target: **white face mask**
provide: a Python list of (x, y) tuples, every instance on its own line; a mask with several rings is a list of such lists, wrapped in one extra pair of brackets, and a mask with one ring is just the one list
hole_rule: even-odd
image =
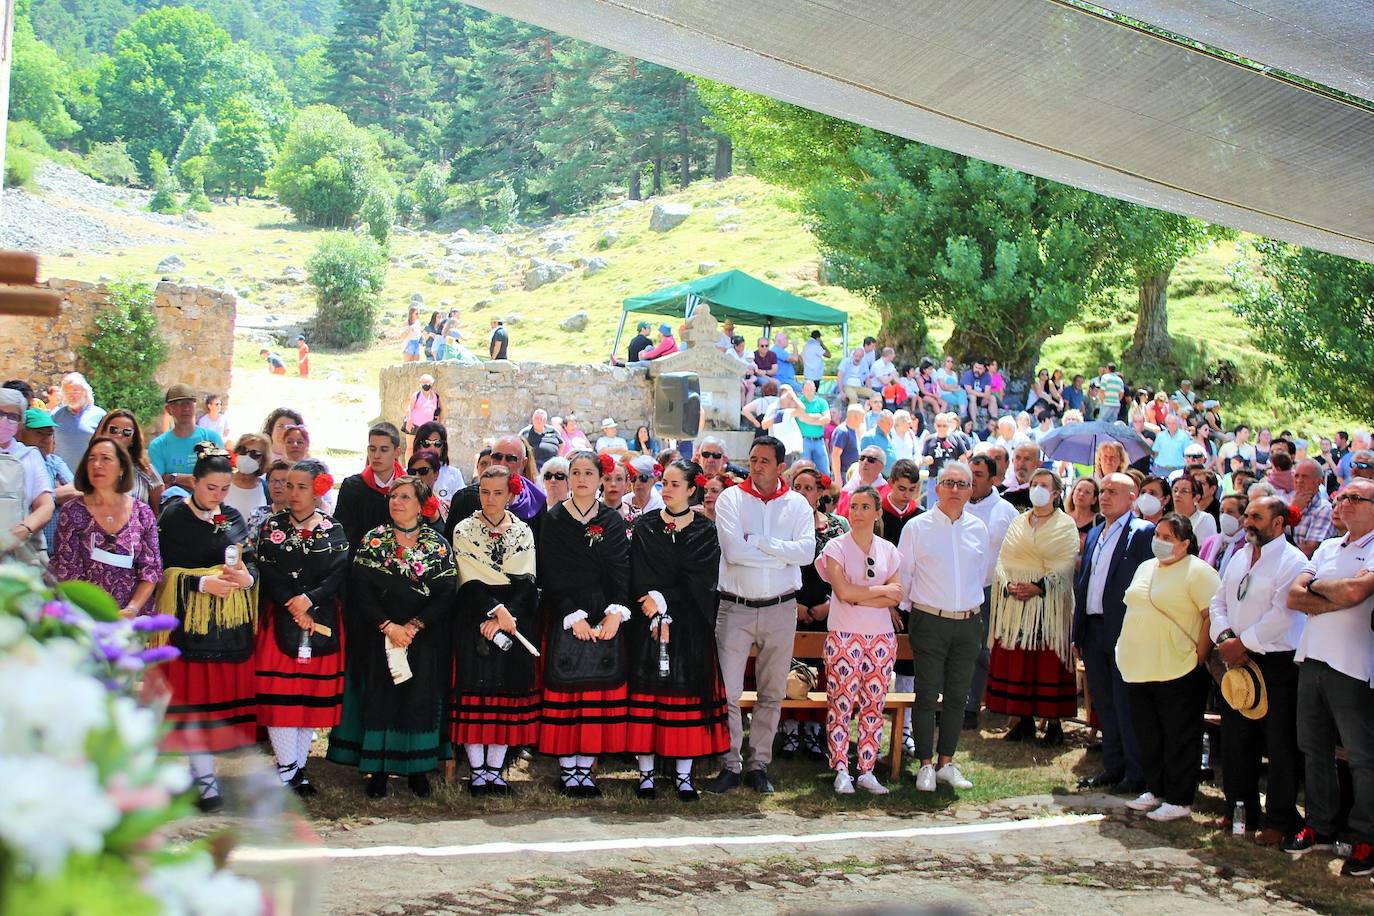
[(246, 454), (242, 454), (237, 457), (236, 462), (236, 469), (239, 473), (250, 476), (255, 475), (260, 468), (259, 462), (254, 458)]
[(1233, 516), (1226, 514), (1221, 514), (1219, 523), (1220, 533), (1225, 537), (1232, 537), (1240, 528), (1240, 520)]
[(1163, 561), (1173, 559), (1176, 542), (1162, 540), (1160, 537), (1153, 537), (1151, 544), (1152, 551), (1157, 560)]
[(1037, 508), (1043, 507), (1051, 503), (1053, 499), (1052, 493), (1048, 488), (1041, 486), (1035, 486), (1030, 489), (1029, 496), (1029, 500), (1032, 505)]
[(1162, 508), (1162, 504), (1159, 498), (1149, 493), (1143, 493), (1138, 496), (1135, 503), (1135, 508), (1140, 515), (1148, 517), (1156, 514), (1160, 512)]

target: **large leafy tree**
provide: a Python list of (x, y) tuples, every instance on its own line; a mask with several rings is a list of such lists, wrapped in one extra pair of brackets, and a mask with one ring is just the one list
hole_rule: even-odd
[(1250, 324), (1256, 348), (1279, 358), (1284, 375), (1280, 384), (1280, 392), (1312, 408), (1366, 419), (1374, 415), (1374, 386), (1370, 382), (1370, 367), (1374, 365), (1374, 265), (1270, 240), (1260, 240), (1249, 247), (1233, 274), (1241, 293), (1233, 308)]
[(149, 152), (155, 148), (171, 159), (189, 123), (207, 107), (209, 90), (231, 38), (209, 15), (186, 7), (155, 9), (141, 16), (116, 37), (114, 52), (101, 69), (95, 88), (102, 104), (96, 127), (97, 139), (124, 138), (135, 161), (146, 162)]
[(68, 106), (68, 100), (76, 91), (71, 79), (70, 71), (57, 52), (36, 37), (27, 17), (19, 16), (14, 26), (9, 107), (9, 119), (13, 121), (30, 121), (50, 140), (61, 140), (76, 134), (80, 126), (73, 117)]
[(221, 119), (209, 148), (210, 155), (227, 193), (234, 194), (237, 203), (243, 194), (250, 193), (264, 182), (267, 171), (271, 166), (275, 148), (268, 123), (248, 100), (236, 97), (228, 101), (222, 108)]
[(849, 154), (852, 168), (844, 173), (831, 169), (806, 195), (805, 207), (811, 226), (841, 285), (860, 292), (877, 305), (883, 317), (882, 337), (912, 355), (925, 349), (927, 315), (944, 314), (956, 327), (945, 349), (961, 358), (984, 356), (999, 359), (1016, 378), (1033, 373), (1042, 344), (1108, 288), (1116, 275), (1105, 235), (1114, 215), (1111, 202), (1096, 195), (917, 143), (867, 131)]
[(346, 114), (330, 106), (318, 105), (302, 109), (293, 123), (268, 180), (280, 200), (300, 220), (309, 224), (330, 227), (348, 226), (361, 214), (370, 196), (394, 197), (394, 183), (385, 169), (379, 144), (369, 132), (351, 123)]

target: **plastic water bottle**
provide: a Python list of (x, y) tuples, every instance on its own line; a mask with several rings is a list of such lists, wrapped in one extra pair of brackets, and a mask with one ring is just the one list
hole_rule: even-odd
[(1203, 770), (1211, 769), (1211, 750), (1210, 733), (1204, 731), (1202, 742), (1201, 767)]
[(660, 627), (659, 652), (658, 665), (660, 677), (667, 677), (670, 672), (670, 663), (667, 645), (662, 639)]
[(513, 641), (510, 636), (498, 630), (491, 640), (501, 651), (508, 651), (513, 645)]
[(307, 663), (311, 660), (312, 654), (312, 648), (310, 642), (310, 631), (303, 629), (298, 647), (297, 659), (298, 663), (303, 664)]
[(1233, 836), (1243, 837), (1246, 832), (1246, 818), (1245, 803), (1242, 801), (1238, 801), (1233, 809), (1232, 825), (1231, 829)]

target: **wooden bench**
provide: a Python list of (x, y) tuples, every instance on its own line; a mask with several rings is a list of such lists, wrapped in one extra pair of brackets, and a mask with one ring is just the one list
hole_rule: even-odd
[[(894, 780), (899, 778), (902, 764), (904, 712), (914, 706), (915, 694), (889, 692), (885, 698), (884, 715), (888, 718), (890, 775)], [(792, 655), (794, 659), (814, 663), (819, 667), (823, 667), (825, 632), (802, 631), (796, 633)], [(783, 699), (780, 705), (784, 709), (827, 709), (828, 700), (825, 692), (812, 691), (805, 699)], [(900, 632), (897, 636), (897, 660), (912, 660), (912, 653), (907, 635)], [(738, 702), (742, 711), (752, 709), (757, 703), (757, 691), (745, 691)]]

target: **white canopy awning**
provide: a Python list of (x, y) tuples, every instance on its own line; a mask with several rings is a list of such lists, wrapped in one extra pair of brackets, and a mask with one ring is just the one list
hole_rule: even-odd
[[(909, 138), (1105, 194), (1374, 262), (1374, 111), (1051, 0), (499, 0), (475, 0), (476, 5), (673, 68), (697, 74)], [(1368, 76), (1369, 15), (1351, 29), (1339, 17), (1370, 4), (1246, 0), (1255, 16), (1207, 41), (1225, 47), (1227, 35), (1252, 37), (1254, 50), (1227, 49), (1263, 59), (1263, 50), (1292, 39), (1259, 15), (1266, 7), (1306, 10), (1286, 17), (1311, 25), (1312, 40), (1293, 50), (1290, 62), (1263, 61), (1298, 73), (1350, 73), (1347, 89)], [(1194, 20), (1225, 23), (1226, 0), (1190, 0), (1185, 4), (1117, 2), (1118, 11), (1148, 20), (1136, 7), (1185, 7), (1210, 13)], [(1339, 59), (1328, 43), (1344, 38), (1347, 54)], [(1161, 24), (1183, 33), (1186, 22)]]

